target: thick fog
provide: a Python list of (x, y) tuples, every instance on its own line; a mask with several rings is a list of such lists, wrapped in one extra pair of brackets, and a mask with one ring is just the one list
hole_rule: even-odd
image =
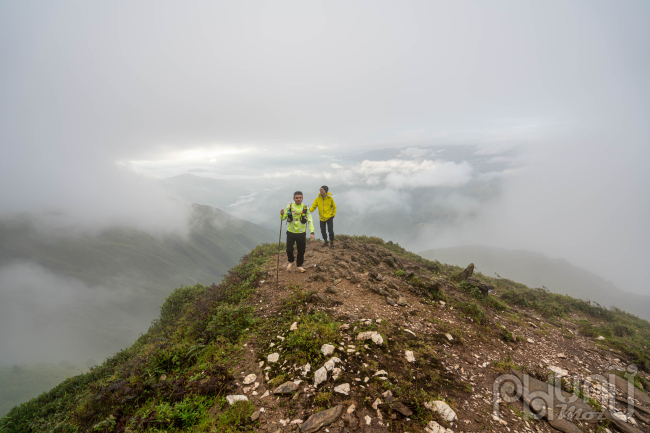
[[(524, 249), (566, 259), (612, 281), (621, 289), (650, 295), (650, 175), (646, 166), (650, 156), (650, 4), (642, 1), (508, 2), (394, 2), (382, 1), (320, 2), (292, 1), (212, 2), (139, 1), (129, 2), (15, 1), (0, 4), (0, 219), (35, 218), (42, 230), (61, 234), (94, 233), (119, 224), (158, 233), (185, 230), (187, 215), (178, 202), (190, 196), (170, 187), (169, 177), (187, 174), (223, 181), (216, 190), (204, 185), (196, 200), (269, 227), (296, 189), (303, 189), (312, 201), (320, 184), (330, 185), (341, 209), (335, 226), (355, 232), (389, 236), (413, 250), (469, 244)], [(25, 263), (2, 268), (0, 292), (6, 300), (25, 274), (44, 279), (48, 273)], [(69, 284), (54, 280), (52, 293)]]

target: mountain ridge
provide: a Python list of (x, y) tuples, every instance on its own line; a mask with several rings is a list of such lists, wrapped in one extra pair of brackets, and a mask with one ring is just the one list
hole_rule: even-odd
[[(304, 273), (290, 268), (284, 256), (280, 263), (283, 270), (275, 277), (279, 251), (274, 244), (259, 245), (225, 276), (219, 285), (183, 287), (173, 291), (162, 306), (159, 319), (134, 344), (83, 375), (71, 378), (38, 398), (13, 409), (0, 423), (5, 432), (88, 431), (119, 433), (130, 431), (243, 431), (312, 433), (325, 428), (331, 433), (364, 432), (476, 432), (512, 430), (546, 432), (602, 432), (612, 428), (635, 433), (650, 427), (650, 398), (642, 390), (648, 388), (650, 376), (650, 323), (629, 314), (540, 289), (531, 289), (513, 281), (472, 274), (472, 270), (428, 260), (378, 238), (340, 236), (335, 248), (323, 247), (321, 242), (308, 242)], [(554, 417), (560, 403), (552, 400), (541, 418), (533, 417), (527, 410), (539, 411), (539, 405), (524, 406), (526, 399), (492, 400), (493, 384), (506, 374), (515, 379), (521, 376), (531, 391), (547, 385), (539, 380), (570, 374), (592, 387), (589, 396), (569, 401), (572, 418)], [(610, 374), (615, 393), (602, 385), (602, 376), (613, 371), (630, 372), (631, 388), (621, 377)], [(563, 397), (571, 397), (576, 382), (562, 380)], [(629, 416), (624, 413), (628, 397), (634, 398), (637, 410)]]

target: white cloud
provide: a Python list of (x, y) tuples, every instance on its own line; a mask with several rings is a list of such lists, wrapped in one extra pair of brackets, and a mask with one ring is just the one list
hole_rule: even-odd
[(397, 156), (401, 157), (420, 158), (426, 155), (433, 154), (434, 152), (430, 149), (425, 149), (413, 147), (408, 147), (410, 148), (402, 149)]
[(501, 143), (499, 144), (493, 144), (484, 146), (480, 146), (478, 150), (474, 153), (477, 155), (494, 155), (503, 153), (511, 150), (516, 146), (511, 143)]
[(331, 165), (330, 163), (330, 167), (335, 169), (339, 169), (343, 168), (342, 166), (336, 163), (332, 163)]
[(410, 188), (440, 186), (459, 186), (471, 181), (471, 176), (472, 168), (469, 163), (464, 161), (460, 163), (435, 161), (435, 164), (425, 169), (411, 174), (391, 173), (386, 178), (386, 183), (389, 187), (397, 189)]

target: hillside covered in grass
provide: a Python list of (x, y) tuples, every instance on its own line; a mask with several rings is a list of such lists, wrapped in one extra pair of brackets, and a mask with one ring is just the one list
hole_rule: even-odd
[[(506, 425), (512, 431), (642, 431), (649, 428), (648, 375), (650, 368), (650, 323), (630, 314), (506, 280), (468, 274), (467, 270), (424, 258), (377, 238), (341, 236), (337, 248), (324, 248), (320, 242), (309, 243), (304, 273), (284, 270), (287, 258), (281, 253), (279, 278), (276, 286), (277, 247), (269, 244), (257, 246), (215, 286), (194, 285), (175, 290), (161, 307), (160, 316), (135, 343), (84, 374), (69, 379), (35, 399), (11, 410), (0, 422), (1, 432), (183, 432), (291, 431), (344, 433), (352, 431), (409, 432), (502, 432)], [(587, 395), (567, 380), (557, 382), (566, 393), (582, 393), (577, 408), (595, 417), (534, 418), (519, 401), (500, 402), (498, 414), (493, 411), (493, 382), (503, 374), (527, 374), (537, 381), (575, 376), (599, 390)], [(632, 362), (639, 368), (630, 375), (634, 391), (619, 386), (608, 392), (598, 384), (598, 374), (625, 374)], [(640, 409), (627, 419), (616, 397), (633, 399)]]

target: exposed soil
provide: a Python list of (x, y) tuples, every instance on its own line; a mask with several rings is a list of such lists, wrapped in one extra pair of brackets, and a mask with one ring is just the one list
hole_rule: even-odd
[[(342, 331), (342, 341), (331, 342), (344, 370), (335, 381), (328, 371), (328, 380), (313, 388), (314, 372), (323, 365), (312, 365), (309, 373), (303, 376), (299, 366), (284, 364), (282, 352), (277, 363), (269, 363), (267, 356), (282, 347), (282, 339), (275, 336), (274, 348), (256, 340), (248, 342), (246, 353), (241, 359), (236, 394), (245, 394), (258, 409), (263, 408), (257, 429), (271, 433), (296, 430), (315, 412), (339, 404), (344, 405), (344, 416), (321, 430), (332, 433), (368, 430), (403, 432), (424, 431), (428, 421), (433, 420), (455, 432), (558, 432), (545, 420), (526, 419), (521, 402), (499, 402), (498, 417), (493, 416), (493, 386), (497, 378), (516, 366), (537, 379), (546, 380), (552, 369), (561, 369), (584, 380), (590, 376), (603, 373), (615, 366), (624, 369), (630, 362), (621, 355), (601, 346), (598, 341), (579, 335), (573, 323), (566, 321), (551, 323), (532, 312), (521, 309), (499, 313), (487, 308), (487, 324), (478, 324), (451, 304), (472, 299), (470, 295), (446, 279), (438, 296), (429, 296), (425, 290), (409, 285), (384, 258), (391, 252), (380, 247), (348, 241), (338, 242), (335, 248), (323, 247), (321, 242), (308, 242), (304, 273), (284, 270), (288, 263), (285, 253), (280, 254), (279, 279), (277, 286), (275, 260), (268, 264), (268, 276), (250, 302), (257, 307), (259, 317), (268, 317), (278, 314), (283, 301), (294, 293), (298, 286), (308, 292), (323, 293), (342, 304), (333, 306), (312, 303), (304, 308), (326, 311), (333, 319), (350, 326)], [(458, 417), (454, 422), (447, 422), (438, 414), (422, 408), (421, 396), (447, 401)], [(298, 392), (284, 396), (272, 395), (274, 387), (267, 382), (280, 374), (299, 382)], [(396, 288), (405, 306), (390, 306), (383, 296), (369, 289), (369, 284)], [(400, 257), (401, 267), (425, 279), (434, 275), (419, 263)], [(355, 340), (359, 330), (374, 328), (385, 338), (384, 344)], [(394, 397), (415, 413), (408, 417), (386, 404), (385, 391), (391, 389)], [(499, 324), (518, 337), (517, 342), (505, 342), (499, 336)], [(595, 432), (598, 424), (573, 420), (584, 431)], [(333, 392), (334, 387), (345, 383), (350, 384), (351, 390), (348, 396)], [(640, 431), (650, 431), (650, 426), (638, 417), (632, 421)], [(242, 378), (255, 373), (258, 386), (242, 384)], [(383, 381), (374, 375), (380, 370), (386, 370), (388, 379)], [(375, 281), (367, 271), (378, 272), (384, 281)], [(406, 351), (412, 352), (416, 362), (407, 362)], [(330, 392), (328, 403), (316, 398)], [(353, 403), (356, 409), (347, 416), (346, 411)], [(324, 293), (333, 285), (337, 293)], [(625, 412), (626, 407), (619, 402), (616, 406)], [(278, 335), (285, 336), (290, 332), (288, 328)], [(593, 395), (605, 404), (604, 396)], [(372, 408), (378, 398), (382, 402)]]

